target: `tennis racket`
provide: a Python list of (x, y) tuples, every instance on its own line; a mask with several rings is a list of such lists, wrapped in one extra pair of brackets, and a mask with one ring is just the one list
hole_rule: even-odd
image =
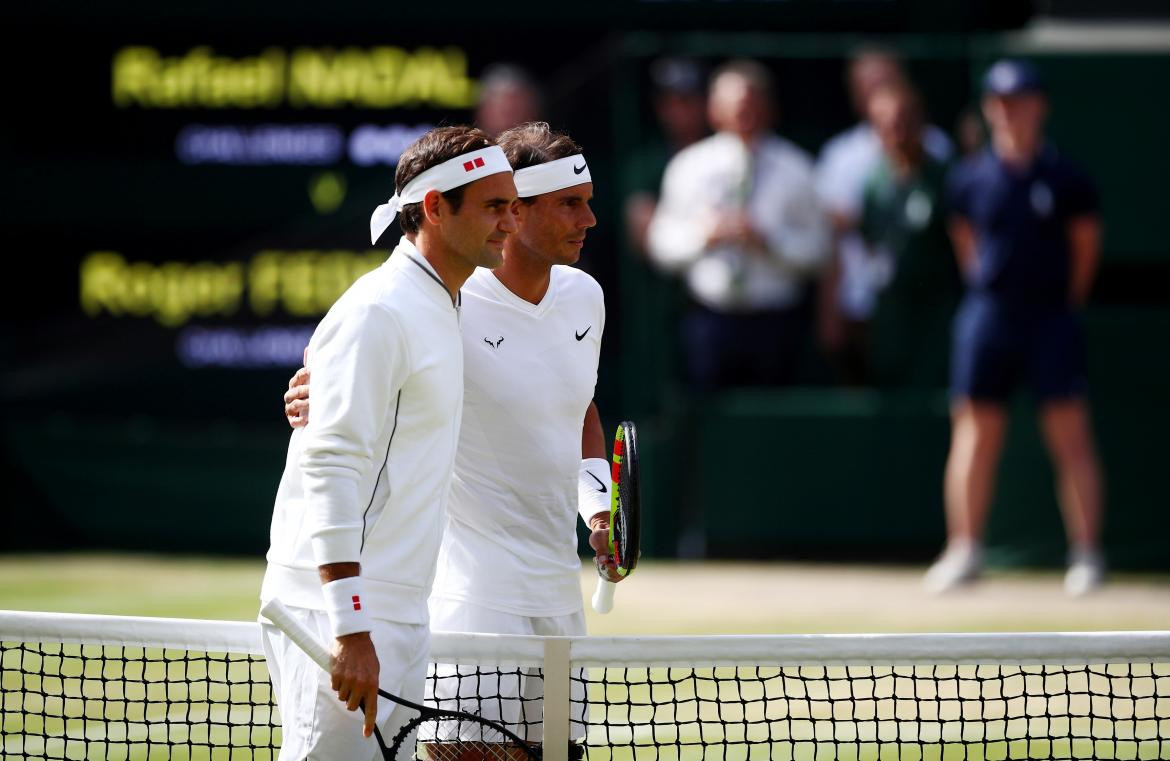
[[(640, 493), (638, 455), (636, 428), (632, 422), (625, 421), (619, 424), (614, 440), (611, 475), (612, 481), (610, 518), (609, 523), (609, 552), (614, 558), (618, 574), (625, 577), (636, 568), (640, 552)], [(606, 614), (612, 609), (615, 584), (604, 577), (599, 580), (592, 602), (595, 612)]]
[[(474, 757), (484, 759), (540, 761), (540, 752), (499, 723), (463, 711), (445, 710), (419, 704), (379, 689), (380, 696), (418, 713), (403, 725), (387, 746), (376, 726), (375, 737), (385, 761), (408, 761), (416, 757), (416, 745), (407, 742), (419, 729), (430, 758), (436, 760)], [(313, 633), (301, 624), (280, 600), (270, 600), (263, 605), (260, 612), (287, 636), (327, 673), (331, 672), (331, 655)]]

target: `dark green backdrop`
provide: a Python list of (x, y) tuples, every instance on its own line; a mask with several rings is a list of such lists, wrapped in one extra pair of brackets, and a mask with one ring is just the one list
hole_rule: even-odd
[[(1170, 569), (1164, 479), (1170, 423), (1170, 247), (1167, 243), (1170, 107), (1160, 85), (1170, 79), (1170, 49), (1051, 46), (988, 29), (1020, 23), (1019, 13), (986, 10), (1011, 4), (891, 2), (767, 3), (595, 4), (568, 46), (548, 4), (532, 4), (527, 16), (503, 22), (480, 9), (447, 29), (411, 27), (412, 12), (393, 20), (385, 8), (369, 11), (379, 24), (353, 25), (357, 10), (320, 19), (310, 6), (287, 5), (280, 29), (264, 14), (220, 9), (230, 23), (176, 10), (152, 20), (116, 3), (106, 15), (85, 5), (60, 28), (51, 5), (17, 15), (21, 41), (4, 51), (6, 69), (15, 73), (0, 152), (8, 181), (2, 192), (9, 272), (2, 307), (0, 465), (6, 486), (0, 516), (0, 549), (92, 548), (261, 554), (266, 544), (268, 519), (288, 440), (278, 401), (292, 366), (248, 370), (188, 369), (174, 361), (175, 331), (133, 318), (86, 319), (78, 307), (78, 263), (85, 251), (111, 249), (145, 260), (243, 260), (262, 247), (364, 250), (364, 218), (389, 185), (386, 168), (331, 167), (349, 181), (350, 195), (335, 216), (314, 216), (302, 194), (309, 168), (178, 168), (170, 150), (175, 130), (184, 124), (259, 121), (465, 120), (470, 113), (433, 111), (240, 114), (199, 112), (130, 115), (108, 111), (108, 55), (123, 44), (151, 44), (176, 55), (199, 43), (247, 55), (270, 45), (458, 44), (467, 50), (472, 77), (494, 60), (520, 60), (547, 85), (549, 119), (585, 143), (595, 170), (598, 218), (583, 265), (605, 285), (609, 317), (598, 398), (608, 428), (624, 417), (639, 422), (644, 463), (647, 556), (926, 559), (942, 542), (941, 476), (948, 436), (945, 392), (887, 394), (835, 391), (809, 345), (805, 388), (788, 391), (738, 391), (696, 400), (676, 382), (674, 333), (678, 293), (623, 248), (620, 224), (625, 166), (654, 129), (646, 100), (647, 64), (661, 54), (688, 54), (713, 63), (731, 56), (758, 56), (775, 71), (781, 103), (781, 131), (811, 151), (853, 120), (842, 86), (842, 62), (866, 31), (919, 33), (883, 38), (903, 53), (936, 123), (950, 129), (988, 61), (1007, 49), (1037, 59), (1053, 86), (1055, 142), (1090, 168), (1101, 186), (1107, 229), (1105, 261), (1088, 315), (1092, 398), (1108, 482), (1107, 541), (1117, 567)], [(991, 526), (994, 554), (1001, 562), (1056, 563), (1064, 550), (1050, 474), (1027, 399), (1016, 405)], [(303, 324), (284, 314), (277, 324)]]

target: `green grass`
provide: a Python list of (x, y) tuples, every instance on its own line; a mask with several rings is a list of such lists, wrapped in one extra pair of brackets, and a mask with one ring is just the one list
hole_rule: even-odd
[[(227, 749), (244, 743), (261, 747), (270, 742), (267, 676), (262, 664), (253, 667), (220, 654), (215, 665), (196, 660), (170, 666), (162, 663), (163, 651), (137, 648), (126, 668), (116, 660), (87, 660), (4, 649), (0, 687), (3, 703), (1, 757), (149, 761), (156, 759), (211, 761), (276, 758), (274, 753)], [(0, 556), (0, 609), (255, 621), (264, 560), (77, 553), (73, 554)], [(165, 679), (177, 667), (192, 685)], [(66, 654), (78, 654), (77, 646), (55, 646)], [(107, 700), (94, 700), (105, 690)], [(90, 656), (99, 648), (86, 647)]]
[(62, 758), (101, 761), (116, 759), (275, 759), (271, 744), (279, 745), (276, 714), (270, 705), (271, 691), (263, 665), (241, 655), (203, 654), (154, 648), (5, 642), (0, 647), (0, 744), (3, 758)]
[[(707, 758), (881, 761), (885, 759), (1015, 759), (1050, 758), (1163, 759), (1170, 719), (1158, 720), (1154, 680), (1170, 680), (1170, 671), (1098, 669), (1060, 674), (981, 666), (913, 672), (906, 667), (855, 671), (848, 681), (844, 669), (639, 669), (589, 673), (591, 760), (638, 761), (661, 758), (696, 761)], [(1, 682), (4, 756), (85, 759), (271, 759), (266, 744), (280, 739), (268, 727), (273, 720), (263, 671), (241, 660), (163, 664), (162, 650), (127, 648), (125, 661), (93, 659), (98, 648), (86, 646), (88, 658), (79, 658), (80, 646), (45, 646), (43, 654), (5, 649)], [(1112, 696), (1104, 705), (1087, 694), (1091, 684), (1095, 694)]]
[[(591, 761), (701, 760), (705, 758), (881, 761), (885, 759), (1022, 759), (1043, 758), (1162, 759), (1170, 723), (1152, 695), (1165, 695), (1170, 669), (1109, 667), (1061, 672), (975, 666), (928, 669), (759, 668), (590, 670), (589, 681)], [(96, 659), (97, 646), (72, 646), (47, 645), (42, 648), (3, 649), (0, 685), (3, 757), (94, 759), (270, 759), (269, 741), (278, 742), (263, 669), (236, 656), (176, 661), (177, 652), (135, 647), (112, 651), (121, 658)]]
[(740, 759), (866, 759), (1025, 759), (1040, 758), (1161, 759), (1169, 743), (1170, 715), (1157, 705), (1170, 685), (1170, 667), (1118, 666), (1062, 670), (985, 666), (952, 667), (794, 668), (640, 669), (590, 674), (590, 743), (601, 747), (590, 760), (641, 761), (654, 751), (686, 761), (712, 756)]
[(256, 620), (259, 590), (264, 568), (263, 560), (74, 553), (57, 555), (18, 555), (0, 556), (0, 609), (234, 620)]
[[(707, 758), (874, 761), (910, 759), (1170, 758), (1170, 667), (1153, 674), (998, 675), (984, 671), (945, 672), (952, 680), (912, 679), (890, 673), (846, 681), (838, 670), (773, 670), (767, 679), (718, 669), (719, 682), (679, 674), (677, 669), (641, 669), (642, 685), (602, 687), (596, 669), (591, 675), (590, 759), (696, 761)], [(981, 586), (944, 600), (921, 594), (920, 569), (761, 564), (646, 562), (618, 591), (614, 614), (603, 618), (588, 611), (590, 631), (600, 634), (997, 630), (1170, 629), (1170, 584), (1164, 576), (1120, 577), (1093, 599), (1070, 601), (1060, 593), (1058, 573), (995, 573)], [(270, 759), (270, 751), (228, 750), (245, 742), (263, 746), (271, 741), (264, 666), (218, 659), (164, 664), (161, 651), (128, 648), (128, 661), (77, 658), (78, 646), (49, 646), (45, 655), (6, 645), (0, 660), (0, 758), (153, 759)], [(82, 554), (0, 556), (0, 609), (31, 610), (254, 621), (264, 560)], [(1099, 697), (1059, 698), (1065, 687), (1084, 693), (1090, 680)], [(591, 594), (594, 579), (585, 571), (581, 588)], [(604, 715), (612, 725), (608, 731), (598, 724)], [(1024, 732), (1043, 739), (1019, 740)], [(88, 657), (101, 649), (86, 645)]]
[[(864, 632), (1170, 630), (1170, 575), (1115, 574), (1099, 594), (1076, 600), (1063, 596), (1059, 572), (992, 572), (984, 582), (958, 594), (939, 598), (922, 592), (921, 567), (772, 563), (646, 561), (617, 590), (614, 613), (601, 617), (586, 606), (589, 631), (599, 635)], [(259, 589), (264, 569), (264, 559), (213, 558), (76, 553), (45, 555), (0, 555), (0, 609), (254, 621), (257, 615)], [(591, 596), (596, 578), (587, 567), (581, 575), (583, 596)]]
[(1164, 760), (1157, 742), (1095, 743), (1091, 740), (1077, 741), (1001, 741), (984, 743), (907, 743), (902, 745), (846, 742), (766, 742), (728, 747), (716, 745), (706, 752), (697, 742), (681, 749), (648, 747), (641, 751), (622, 748), (590, 747), (589, 761), (648, 761), (652, 759), (677, 759), (681, 761), (704, 761), (708, 759), (729, 759), (752, 761), (1019, 761), (1026, 759), (1063, 759), (1105, 761), (1113, 759)]

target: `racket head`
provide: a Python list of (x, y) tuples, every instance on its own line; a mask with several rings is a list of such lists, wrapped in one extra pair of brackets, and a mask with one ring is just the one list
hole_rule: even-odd
[(427, 761), (540, 761), (540, 756), (535, 748), (498, 724), (469, 713), (427, 708), (405, 723), (393, 738), (387, 750), (386, 758), (396, 761), (409, 761), (416, 758)]
[(636, 568), (640, 553), (640, 529), (641, 517), (638, 444), (636, 427), (631, 421), (623, 421), (619, 425), (615, 436), (612, 475), (613, 482), (610, 524), (610, 544), (619, 575), (626, 576)]
[[(378, 695), (410, 710), (415, 714), (399, 730), (387, 748), (379, 730), (375, 725), (375, 736), (384, 760), (405, 761), (416, 758), (418, 747), (407, 740), (417, 736), (417, 729), (423, 728), (423, 737), (430, 736), (443, 743), (445, 735), (453, 738), (446, 747), (461, 751), (448, 758), (463, 760), (490, 758), (512, 759), (512, 761), (539, 761), (539, 754), (531, 745), (502, 725), (471, 713), (433, 708), (401, 697), (379, 688)], [(331, 671), (330, 653), (313, 632), (304, 626), (279, 599), (270, 599), (263, 604), (261, 613), (286, 635), (327, 673)], [(479, 742), (461, 740), (461, 738), (479, 738)]]

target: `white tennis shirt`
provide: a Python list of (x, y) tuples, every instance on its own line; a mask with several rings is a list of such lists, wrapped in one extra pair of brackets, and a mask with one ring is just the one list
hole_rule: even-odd
[(582, 609), (576, 536), (578, 475), (581, 459), (582, 422), (594, 394), (605, 313), (601, 288), (588, 274), (568, 266), (553, 266), (548, 290), (539, 304), (531, 304), (512, 293), (488, 270), (478, 268), (463, 288), (464, 395), (463, 418), (446, 526), (439, 557), (433, 597), (470, 602), (500, 611), (529, 616), (553, 616), (573, 613)]
[(365, 610), (374, 618), (417, 624), (428, 623), (427, 599), (433, 582), (463, 406), (463, 365), (458, 313), (448, 291), (414, 245), (404, 238), (382, 266), (358, 279), (336, 302), (315, 330), (308, 349), (308, 365), (312, 373), (312, 413), (307, 426), (292, 433), (283, 476), (277, 493), (261, 599), (279, 598), (291, 606), (324, 609), (318, 565), (342, 562), (360, 562)]

